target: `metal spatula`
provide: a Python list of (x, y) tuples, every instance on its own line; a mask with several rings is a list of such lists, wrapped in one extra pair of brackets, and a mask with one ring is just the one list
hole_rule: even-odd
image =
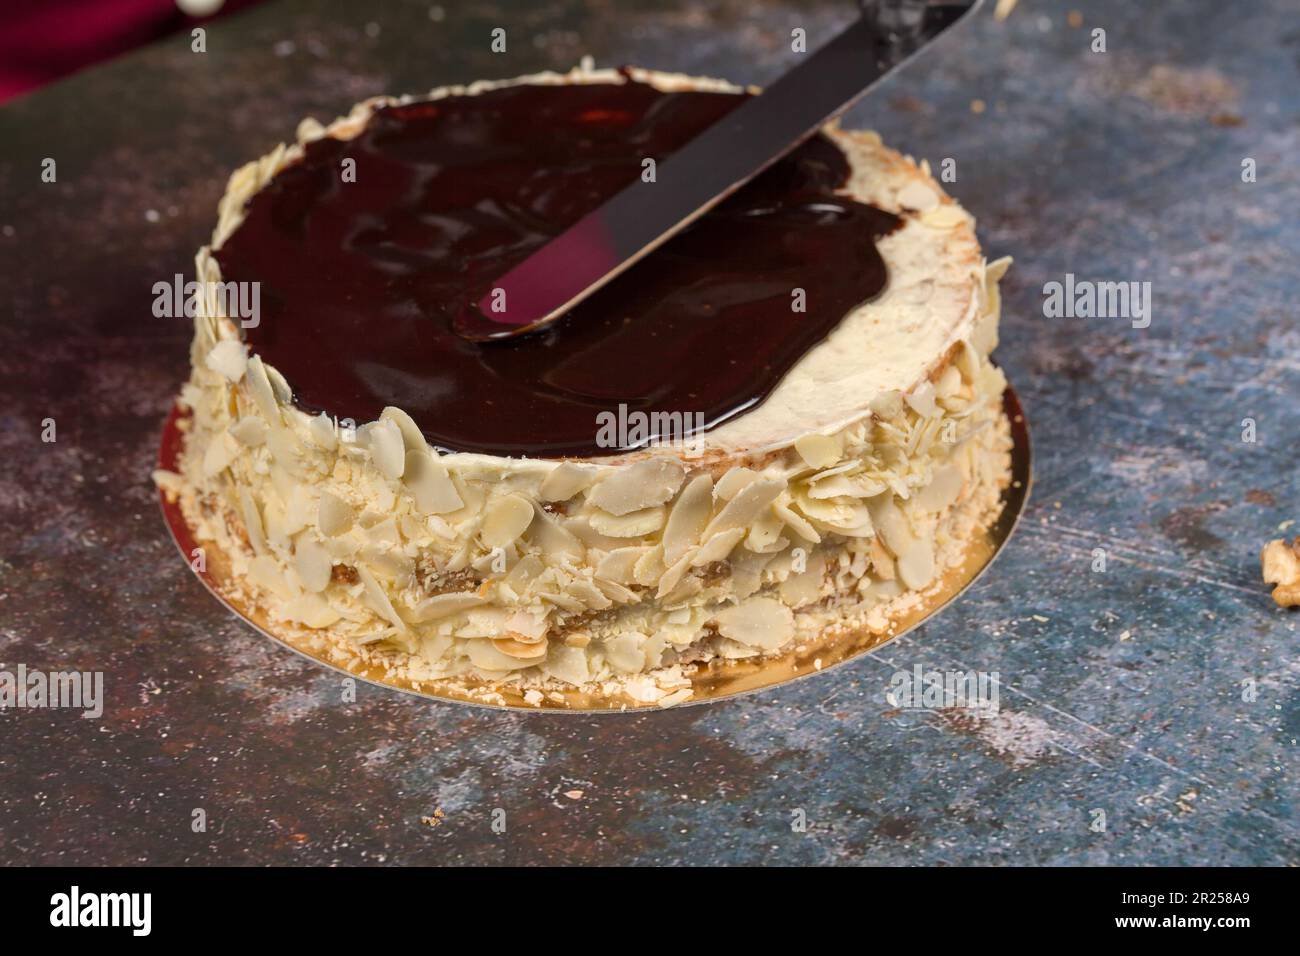
[(507, 338), (542, 328), (638, 261), (810, 137), (957, 22), (981, 5), (982, 0), (932, 6), (921, 0), (862, 0), (860, 18), (820, 49), (660, 163), (655, 182), (635, 181), (498, 279), (483, 299), (459, 312), (453, 326), (459, 335), (474, 342)]

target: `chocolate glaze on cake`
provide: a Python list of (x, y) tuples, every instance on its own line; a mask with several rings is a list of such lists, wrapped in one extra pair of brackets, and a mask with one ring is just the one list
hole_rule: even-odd
[[(881, 293), (888, 277), (874, 241), (899, 225), (895, 216), (836, 194), (851, 173), (847, 159), (831, 141), (816, 137), (548, 328), (512, 340), (475, 344), (455, 335), (450, 320), (465, 303), (479, 300), (499, 276), (641, 174), (643, 157), (663, 158), (740, 103), (738, 94), (664, 91), (631, 80), (622, 84), (524, 85), (380, 109), (356, 139), (313, 141), (300, 161), (282, 171), (249, 202), (243, 222), (216, 253), (224, 281), (261, 282), (261, 322), (244, 333), (252, 349), (292, 381), (298, 406), (364, 423), (392, 404), (411, 414), (431, 444), (446, 450), (535, 457), (603, 456), (626, 449), (597, 446), (598, 413), (618, 410), (699, 414), (710, 427), (762, 401), (791, 367), (851, 310)], [(805, 290), (806, 312), (792, 310), (794, 289)], [(343, 181), (344, 159), (355, 160), (355, 182)]]

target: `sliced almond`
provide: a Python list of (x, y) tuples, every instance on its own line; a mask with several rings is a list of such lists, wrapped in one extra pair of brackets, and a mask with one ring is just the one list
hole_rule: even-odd
[(606, 659), (613, 668), (624, 673), (638, 673), (645, 668), (645, 654), (641, 647), (645, 639), (643, 635), (632, 632), (621, 634), (602, 642)]
[(322, 489), (319, 498), (317, 521), (317, 528), (329, 538), (343, 533), (350, 529), (354, 520), (354, 512), (350, 505), (330, 492)]
[(829, 436), (815, 433), (802, 436), (795, 442), (795, 450), (809, 467), (821, 469), (829, 467), (837, 463), (842, 456), (842, 436)]
[(528, 589), (534, 581), (542, 575), (546, 567), (536, 555), (526, 555), (512, 566), (502, 582), (517, 593), (522, 593)]
[(684, 466), (675, 459), (660, 456), (640, 461), (619, 468), (597, 483), (588, 493), (587, 497), (590, 502), (611, 515), (621, 516), (640, 511), (665, 503), (676, 493), (685, 475)]
[(629, 604), (638, 603), (639, 595), (622, 584), (605, 580), (597, 577), (593, 582), (600, 591), (616, 604)]
[(358, 576), (363, 584), (366, 595), (373, 609), (400, 631), (406, 631), (406, 624), (396, 611), (384, 589), (371, 571), (364, 564), (357, 564), (356, 569)]
[(868, 503), (873, 523), (884, 543), (896, 557), (900, 556), (910, 545), (914, 538), (911, 528), (901, 510), (894, 502), (892, 494), (885, 494), (872, 499)]
[(757, 553), (741, 550), (729, 562), (731, 568), (730, 583), (734, 597), (740, 601), (757, 592), (761, 586), (763, 572), (772, 561), (774, 555)]
[(566, 584), (566, 593), (580, 602), (584, 610), (603, 610), (609, 608), (613, 602), (593, 583), (583, 578), (577, 578)]
[(637, 538), (652, 534), (663, 526), (666, 512), (664, 506), (655, 506), (617, 516), (603, 511), (594, 511), (587, 517), (591, 527), (600, 534), (616, 538)]
[(466, 592), (448, 592), (428, 598), (415, 605), (408, 615), (413, 623), (424, 623), (437, 620), (486, 604), (485, 598), (472, 591)]
[(261, 588), (286, 601), (293, 599), (299, 593), (285, 578), (276, 560), (269, 555), (264, 554), (256, 557), (248, 564), (248, 578)]
[(517, 660), (538, 661), (546, 658), (548, 645), (545, 639), (537, 642), (526, 643), (513, 637), (505, 637), (492, 639), (493, 647), (502, 654)]
[(716, 619), (718, 630), (723, 636), (748, 646), (774, 651), (786, 643), (794, 636), (794, 619), (791, 609), (775, 599), (767, 597), (752, 597), (739, 604), (725, 609), (717, 614)]
[(256, 502), (246, 488), (241, 488), (239, 494), (241, 518), (243, 518), (250, 545), (257, 554), (265, 554), (267, 550), (267, 543), (261, 513)]
[(297, 483), (292, 488), (287, 497), (285, 512), (285, 522), (287, 533), (294, 535), (313, 524), (315, 505), (312, 495), (305, 485)]
[(586, 553), (586, 547), (576, 536), (550, 514), (538, 506), (535, 511), (535, 521), (533, 525), (532, 541), (548, 558), (553, 560), (562, 557), (567, 557), (582, 563)]
[(237, 420), (228, 429), (229, 433), (241, 444), (247, 447), (256, 447), (265, 443), (267, 437), (268, 427), (264, 420), (255, 416), (247, 416)]
[(712, 512), (712, 480), (710, 474), (705, 473), (697, 476), (688, 483), (672, 508), (663, 532), (664, 559), (666, 564), (673, 565), (691, 548), (698, 542), (701, 533), (707, 525)]
[(810, 498), (821, 499), (844, 497), (855, 497), (864, 498), (873, 497), (887, 490), (887, 485), (864, 474), (852, 474), (839, 473), (824, 479), (815, 479), (808, 485), (807, 493)]
[(659, 581), (667, 569), (663, 561), (663, 549), (660, 544), (647, 551), (637, 562), (633, 570), (633, 575), (636, 582), (644, 586), (653, 586)]
[(292, 399), (292, 391), (283, 375), (272, 366), (266, 365), (265, 370), (275, 398), (279, 405), (288, 405)]
[(491, 673), (507, 672), (522, 669), (539, 663), (544, 657), (531, 657), (519, 658), (502, 652), (495, 645), (496, 639), (479, 639), (469, 640), (466, 644), (466, 653), (473, 665), (482, 670)]
[(650, 547), (626, 547), (609, 552), (596, 567), (596, 575), (600, 578), (621, 584), (635, 583), (634, 570), (637, 562), (646, 554), (652, 550)]
[(328, 414), (322, 413), (311, 418), (308, 424), (308, 434), (312, 441), (320, 448), (326, 451), (333, 451), (337, 448), (338, 436), (333, 419)]
[(821, 596), (821, 588), (825, 578), (826, 556), (819, 552), (808, 557), (804, 571), (789, 576), (780, 586), (781, 601), (794, 609), (816, 602)]
[(428, 452), (429, 448), (420, 429), (408, 414), (399, 408), (392, 406), (387, 406), (381, 413), (381, 419), (391, 421), (398, 429), (402, 437), (405, 452)]
[(381, 549), (395, 548), (400, 546), (402, 542), (395, 518), (390, 515), (370, 525), (366, 530), (366, 538), (373, 545)]
[(933, 384), (926, 381), (909, 393), (904, 396), (905, 402), (919, 415), (926, 418), (932, 418), (942, 413), (937, 405), (935, 399), (936, 392)]
[(286, 604), (284, 612), (288, 618), (313, 629), (323, 629), (331, 626), (341, 619), (341, 614), (316, 594), (302, 594)]
[(597, 472), (593, 467), (564, 462), (555, 467), (542, 482), (540, 489), (541, 500), (548, 502), (557, 502), (566, 501), (590, 487), (596, 480)]
[(219, 432), (213, 436), (204, 454), (202, 464), (202, 471), (205, 478), (211, 478), (224, 470), (238, 457), (240, 450), (239, 446), (227, 432)]
[(587, 609), (582, 600), (567, 592), (541, 590), (537, 590), (529, 593), (549, 605), (570, 613), (576, 614), (585, 612)]
[(915, 498), (915, 503), (924, 511), (934, 514), (940, 514), (957, 500), (963, 486), (963, 478), (959, 467), (955, 464), (949, 463), (935, 470), (931, 481)]
[[(590, 639), (587, 635), (575, 634), (566, 637), (566, 646), (553, 646), (542, 669), (547, 675), (575, 686), (581, 686), (591, 679), (587, 654), (584, 649)], [(584, 639), (582, 643), (570, 643), (571, 639)]]
[(962, 375), (953, 365), (949, 365), (943, 372), (935, 384), (936, 395), (940, 398), (950, 398), (957, 394), (962, 384)]
[(735, 466), (727, 471), (717, 483), (714, 489), (714, 500), (731, 501), (742, 488), (761, 477), (759, 473), (743, 466)]
[(916, 536), (898, 556), (897, 563), (898, 578), (910, 590), (919, 590), (928, 586), (934, 578), (936, 569), (933, 540), (927, 536)]
[(898, 418), (902, 413), (904, 404), (901, 393), (895, 390), (890, 390), (880, 394), (871, 400), (869, 406), (874, 414), (884, 421)]
[(978, 381), (979, 376), (981, 359), (980, 354), (972, 343), (968, 341), (962, 341), (955, 360), (955, 366), (961, 373), (965, 382), (972, 384)]
[(516, 640), (528, 643), (534, 643), (545, 639), (548, 626), (545, 615), (522, 609), (514, 612), (506, 621), (504, 625), (508, 632), (508, 636)]
[(785, 525), (782, 519), (770, 510), (754, 521), (745, 537), (745, 545), (748, 550), (758, 552), (773, 552), (782, 550), (789, 540), (782, 536)]
[(657, 598), (661, 600), (675, 589), (693, 565), (694, 553), (686, 553), (679, 560), (665, 570), (658, 580)]
[(264, 364), (259, 356), (254, 355), (249, 359), (246, 371), (245, 380), (251, 399), (263, 417), (274, 428), (282, 425), (279, 410)]
[(745, 527), (734, 527), (718, 533), (709, 538), (698, 550), (692, 558), (692, 566), (701, 567), (714, 562), (725, 560), (744, 537), (748, 531)]
[(455, 512), (464, 507), (464, 503), (448, 473), (436, 454), (426, 450), (406, 451), (403, 481), (414, 497), (417, 509), (426, 514), (440, 515)]
[(365, 441), (376, 467), (385, 477), (395, 479), (401, 477), (405, 469), (406, 451), (401, 432), (397, 425), (390, 419), (381, 419), (365, 427)]
[(276, 463), (296, 477), (303, 477), (302, 450), (292, 431), (281, 424), (274, 424), (267, 430), (266, 445)]
[(670, 591), (657, 598), (666, 609), (675, 609), (683, 607), (704, 590), (704, 584), (702, 578), (695, 575), (687, 575)]
[(207, 368), (217, 372), (231, 382), (236, 382), (244, 376), (248, 361), (248, 349), (244, 343), (236, 339), (226, 339), (216, 343), (206, 356), (204, 362)]
[(819, 500), (800, 495), (796, 500), (799, 510), (812, 522), (825, 530), (852, 537), (867, 537), (873, 532), (872, 514), (866, 504), (859, 499), (842, 497), (834, 499)]
[(502, 547), (512, 543), (521, 536), (531, 523), (534, 516), (533, 504), (521, 495), (512, 493), (497, 499), (490, 504), (485, 514), (481, 534), (484, 545), (489, 548)]
[(361, 556), (373, 573), (396, 588), (400, 588), (414, 573), (414, 560), (398, 551), (385, 547), (384, 549), (368, 548), (361, 551)]
[(783, 500), (779, 500), (773, 504), (773, 511), (785, 524), (788, 528), (805, 541), (815, 544), (820, 543), (820, 536), (815, 529), (807, 520), (797, 513)]
[(778, 478), (760, 478), (748, 483), (730, 500), (722, 510), (708, 525), (701, 536), (701, 540), (706, 542), (715, 535), (736, 528), (747, 527), (766, 509), (772, 504), (786, 488), (785, 480)]
[(477, 481), (465, 481), (453, 474), (452, 480), (457, 494), (464, 503), (463, 508), (444, 514), (443, 519), (452, 525), (459, 526), (478, 517), (486, 499), (486, 493), (482, 483)]
[(871, 572), (878, 579), (888, 581), (893, 581), (897, 575), (893, 558), (885, 548), (878, 537), (873, 537), (870, 544)]
[(310, 592), (320, 592), (330, 583), (333, 567), (333, 560), (329, 552), (309, 536), (305, 534), (297, 540), (294, 550), (293, 566), (304, 588)]
[(575, 536), (587, 547), (606, 552), (610, 552), (628, 546), (628, 542), (623, 539), (602, 534), (592, 527), (585, 515), (566, 516), (559, 519), (559, 524)]

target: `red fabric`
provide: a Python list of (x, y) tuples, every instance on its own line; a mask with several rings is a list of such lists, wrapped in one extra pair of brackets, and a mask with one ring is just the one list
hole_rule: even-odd
[[(0, 102), (92, 64), (203, 21), (185, 16), (173, 0), (0, 0)], [(259, 0), (226, 0), (217, 15), (251, 5)]]

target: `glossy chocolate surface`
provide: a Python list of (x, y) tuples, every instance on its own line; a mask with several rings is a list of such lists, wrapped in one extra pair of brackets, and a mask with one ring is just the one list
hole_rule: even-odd
[[(251, 348), (287, 376), (299, 407), (365, 422), (393, 404), (410, 413), (432, 445), (448, 450), (545, 457), (608, 455), (624, 450), (598, 442), (601, 412), (686, 413), (710, 427), (764, 400), (787, 371), (853, 308), (882, 292), (888, 276), (873, 241), (899, 224), (895, 216), (836, 195), (850, 174), (848, 160), (834, 144), (819, 135), (545, 330), (503, 342), (471, 343), (453, 333), (450, 320), (465, 303), (478, 300), (501, 274), (641, 174), (643, 157), (664, 157), (738, 104), (743, 97), (721, 93), (665, 93), (641, 83), (556, 86), (527, 85), (379, 110), (355, 140), (319, 139), (249, 202), (244, 222), (216, 254), (225, 281), (261, 282), (261, 324), (245, 331)], [(806, 312), (792, 309), (794, 289), (805, 290)], [(355, 161), (355, 182), (343, 181), (347, 159)]]

